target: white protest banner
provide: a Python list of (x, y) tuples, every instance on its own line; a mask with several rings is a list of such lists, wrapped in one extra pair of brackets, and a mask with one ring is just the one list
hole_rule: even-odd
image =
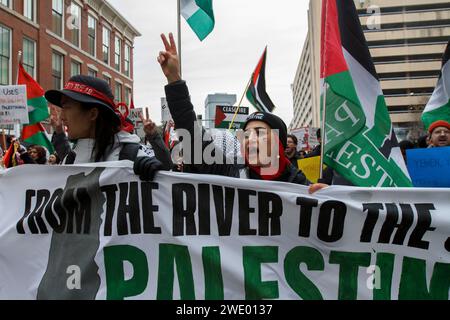
[(24, 166), (0, 172), (0, 299), (228, 299), (448, 299), (450, 282), (450, 189), (373, 189), (344, 187), (331, 187), (311, 196), (305, 186), (203, 175), (159, 173), (154, 182), (141, 182), (133, 173), (131, 161), (90, 166)]
[(27, 104), (27, 94), (25, 85), (16, 85), (12, 86), (0, 86), (0, 125), (21, 124), (25, 124), (29, 123), (28, 109)]

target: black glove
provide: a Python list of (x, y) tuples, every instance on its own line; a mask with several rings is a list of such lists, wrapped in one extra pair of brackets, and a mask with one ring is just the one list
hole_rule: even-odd
[(163, 166), (161, 162), (154, 157), (137, 157), (134, 163), (134, 173), (139, 176), (142, 181), (152, 181), (156, 172), (163, 169)]

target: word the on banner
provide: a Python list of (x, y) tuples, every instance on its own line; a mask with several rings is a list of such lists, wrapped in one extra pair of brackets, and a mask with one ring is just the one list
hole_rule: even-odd
[(130, 161), (88, 166), (24, 166), (0, 172), (0, 299), (117, 299), (200, 300), (341, 299), (443, 299), (449, 299), (450, 273), (450, 189), (371, 189), (344, 187), (331, 187), (311, 196), (306, 187), (293, 184), (247, 180), (207, 175), (159, 173), (154, 182), (142, 182), (134, 175)]
[(408, 169), (414, 185), (415, 187), (440, 188), (450, 188), (450, 147), (438, 147), (440, 148), (418, 149), (407, 150)]
[(15, 85), (13, 86), (0, 86), (0, 125), (23, 124), (29, 123), (28, 109), (27, 104), (27, 94), (25, 85)]

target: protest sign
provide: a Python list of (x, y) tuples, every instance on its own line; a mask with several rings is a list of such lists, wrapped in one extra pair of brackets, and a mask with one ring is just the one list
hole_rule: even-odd
[(438, 147), (440, 148), (416, 149), (407, 150), (407, 163), (409, 172), (415, 187), (432, 187), (436, 188), (443, 187), (450, 188), (450, 147)]
[(27, 94), (25, 85), (15, 85), (13, 86), (0, 86), (0, 125), (23, 124), (29, 123), (28, 109), (27, 104)]
[(143, 110), (143, 108), (136, 108), (130, 110), (129, 119), (133, 122), (134, 126), (134, 133), (142, 139), (144, 139), (145, 138), (144, 125), (141, 119), (144, 115)]
[(164, 97), (162, 98), (161, 99), (161, 121), (164, 123), (169, 121), (172, 119), (166, 98)]
[(317, 183), (320, 177), (320, 164), (321, 166), (320, 158), (322, 158), (318, 156), (318, 157), (307, 158), (298, 160), (298, 168), (304, 173), (306, 177), (310, 182)]

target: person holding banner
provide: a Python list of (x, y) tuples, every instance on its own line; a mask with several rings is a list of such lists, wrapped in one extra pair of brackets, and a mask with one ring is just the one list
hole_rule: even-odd
[[(64, 132), (60, 132), (58, 137), (55, 141), (59, 145), (65, 145), (68, 153), (61, 162), (65, 164), (77, 164), (108, 161), (129, 160), (134, 161), (134, 171), (143, 180), (152, 180), (155, 173), (164, 166), (156, 158), (153, 151), (140, 145), (140, 140), (137, 136), (121, 130), (122, 119), (117, 109), (111, 89), (106, 81), (89, 76), (79, 75), (70, 78), (63, 90), (50, 90), (45, 93), (45, 97), (52, 104), (61, 108), (60, 119), (67, 130), (67, 138)], [(67, 139), (75, 141), (72, 151), (67, 149)]]
[[(211, 138), (204, 138), (204, 129), (198, 124), (197, 120), (186, 83), (181, 78), (179, 59), (175, 42), (172, 33), (169, 33), (169, 42), (163, 33), (161, 36), (166, 51), (161, 51), (157, 59), (168, 82), (165, 89), (168, 105), (178, 133), (182, 130), (189, 132), (190, 148), (186, 147), (185, 151), (190, 151), (190, 156), (184, 151), (184, 172), (219, 175), (231, 177), (285, 182), (308, 185), (309, 183), (304, 174), (293, 166), (285, 154), (287, 139), (287, 128), (283, 120), (274, 114), (257, 112), (249, 116), (244, 126), (245, 139), (241, 146), (241, 151), (245, 160), (245, 164), (240, 164), (228, 161), (223, 151), (216, 148)], [(206, 161), (205, 155), (206, 151), (211, 151), (209, 155), (213, 158), (212, 161)], [(183, 136), (183, 146), (185, 141)], [(198, 156), (200, 150), (202, 154)]]

